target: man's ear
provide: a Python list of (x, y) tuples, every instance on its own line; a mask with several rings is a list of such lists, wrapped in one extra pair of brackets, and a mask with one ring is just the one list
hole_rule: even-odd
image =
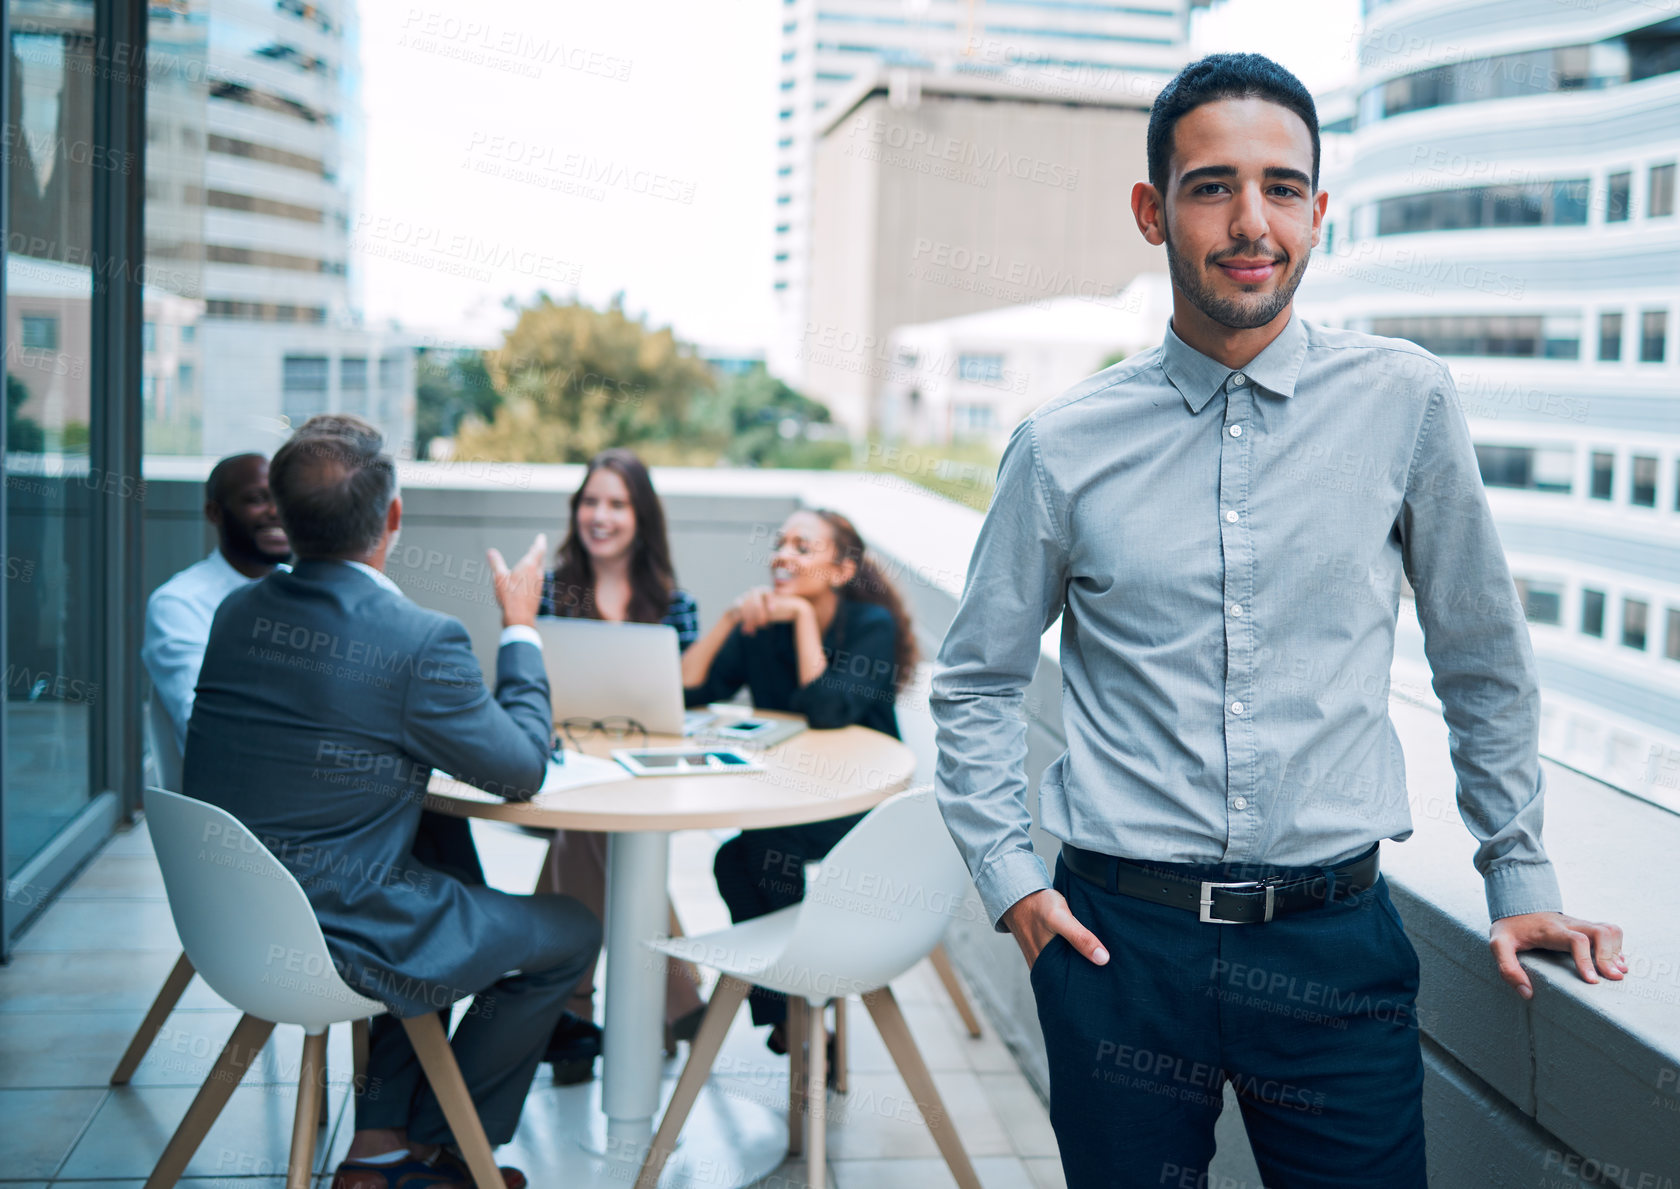
[(1164, 206), (1160, 194), (1150, 183), (1141, 181), (1134, 184), (1131, 194), (1131, 207), (1140, 232), (1148, 243), (1159, 246), (1165, 243), (1165, 221)]
[(204, 508), (205, 517), (208, 522), (219, 529), (223, 521), (223, 507), (216, 501), (206, 501)]
[(393, 496), (387, 510), (385, 527), (388, 534), (394, 534), (400, 529), (402, 518), (402, 502), (400, 496)]

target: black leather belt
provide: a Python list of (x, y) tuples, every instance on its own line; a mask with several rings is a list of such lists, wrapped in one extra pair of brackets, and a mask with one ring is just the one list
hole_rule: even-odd
[(1106, 890), (1196, 913), (1204, 924), (1254, 924), (1346, 899), (1373, 886), (1378, 878), (1378, 846), (1339, 866), (1309, 875), (1232, 882), (1202, 881), (1165, 873), (1157, 866), (1146, 866), (1063, 843), (1061, 857), (1071, 873)]

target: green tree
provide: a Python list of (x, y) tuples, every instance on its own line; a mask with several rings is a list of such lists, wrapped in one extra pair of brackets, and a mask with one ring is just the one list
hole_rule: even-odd
[(709, 367), (668, 328), (653, 330), (625, 313), (619, 297), (603, 312), (575, 300), (559, 304), (545, 293), (522, 311), (500, 348), (487, 354), (485, 361), (490, 379), (502, 398), (492, 417), (464, 416), (457, 437), (458, 455), (521, 461), (580, 462), (608, 446), (647, 447), (650, 461), (704, 461), (704, 451), (695, 449), (687, 433), (691, 402), (716, 387)]
[(432, 438), (454, 436), (464, 418), (471, 416), (486, 422), (493, 418), (502, 401), (501, 394), (492, 382), (481, 351), (428, 349), (422, 348), (417, 363), (415, 458), (426, 459)]
[(830, 469), (847, 459), (852, 451), (848, 442), (822, 433), (833, 425), (829, 408), (804, 396), (771, 375), (761, 365), (728, 378), (714, 390), (695, 397), (689, 420), (694, 439), (715, 449), (720, 459), (734, 465)]
[(29, 390), (19, 378), (8, 372), (6, 376), (6, 450), (10, 452), (31, 453), (42, 453), (45, 448), (45, 432), (38, 422), (21, 414), (21, 407), (30, 398)]

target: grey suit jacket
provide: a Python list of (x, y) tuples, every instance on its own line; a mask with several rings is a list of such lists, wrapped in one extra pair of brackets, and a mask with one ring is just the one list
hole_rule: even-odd
[(544, 777), (552, 728), (548, 686), (540, 650), (526, 642), (500, 648), (495, 696), (487, 689), (464, 627), (452, 617), (420, 607), (344, 562), (307, 561), (231, 594), (216, 611), (199, 680), (184, 756), (183, 792), (227, 809), (252, 829), (298, 878), (316, 911), (334, 960), (350, 985), (404, 1017), (440, 1009), (520, 967), (533, 942), (528, 900), (469, 883), (442, 869), (433, 838), (420, 839), (424, 862), (415, 855), (423, 798), (434, 766), (510, 800), (531, 798)]

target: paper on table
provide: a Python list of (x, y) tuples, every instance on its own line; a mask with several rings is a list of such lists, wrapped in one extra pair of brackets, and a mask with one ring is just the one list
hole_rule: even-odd
[[(579, 752), (567, 751), (564, 765), (553, 760), (548, 763), (544, 781), (534, 800), (539, 802), (554, 794), (561, 794), (577, 787), (634, 779), (631, 773), (613, 760), (596, 758)], [(449, 795), (459, 799), (493, 804), (503, 802), (503, 798), (459, 782), (457, 787), (450, 790)]]
[(583, 786), (634, 779), (631, 774), (614, 760), (600, 758), (567, 749), (563, 764), (550, 760), (544, 781), (539, 791), (538, 797)]

